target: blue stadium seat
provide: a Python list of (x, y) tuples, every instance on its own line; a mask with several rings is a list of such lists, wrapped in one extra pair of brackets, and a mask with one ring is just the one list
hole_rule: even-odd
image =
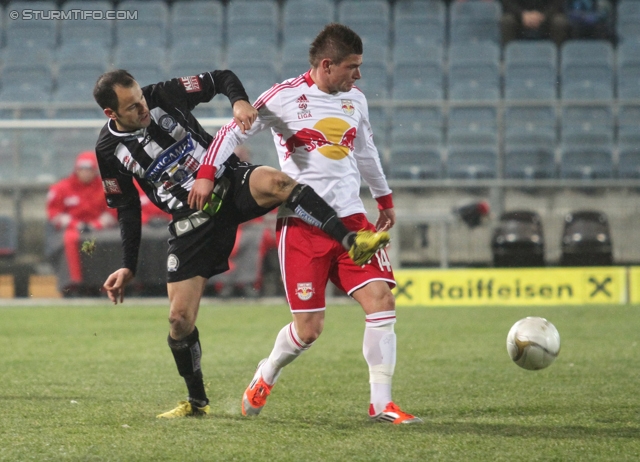
[(640, 99), (640, 34), (637, 40), (627, 40), (619, 44), (617, 50), (617, 87), (619, 100), (632, 99)]
[(387, 168), (390, 178), (399, 179), (439, 179), (443, 177), (443, 166), (441, 154), (439, 148), (430, 146), (421, 146), (401, 144), (393, 144), (391, 151), (391, 158)]
[(497, 108), (493, 106), (475, 106), (473, 107), (451, 107), (449, 113), (447, 135), (447, 146), (454, 146), (460, 145), (467, 146), (479, 145), (488, 146), (497, 146), (498, 142), (498, 133)]
[(637, 145), (624, 145), (619, 148), (618, 171), (618, 176), (621, 178), (632, 179), (636, 179), (640, 178), (640, 147)]
[(310, 64), (308, 59), (309, 43), (305, 41), (285, 41), (281, 48), (281, 60), (282, 78), (287, 79), (292, 78), (304, 73), (310, 69)]
[(23, 9), (31, 10), (46, 11), (57, 10), (56, 3), (52, 1), (14, 1), (7, 4), (6, 11), (17, 11), (21, 13), (18, 19), (12, 20), (5, 18), (6, 24), (6, 42), (8, 46), (36, 46), (51, 49), (56, 47), (58, 41), (57, 32), (57, 21), (51, 20), (39, 20), (23, 17)]
[(487, 146), (449, 146), (446, 161), (446, 170), (448, 178), (457, 179), (489, 179), (497, 177), (497, 168), (498, 150), (497, 146), (485, 145)]
[(449, 86), (448, 95), (451, 100), (474, 100), (491, 101), (500, 99), (500, 51), (499, 46), (492, 42), (464, 43), (453, 43), (449, 48)]
[(557, 90), (557, 50), (555, 44), (550, 41), (513, 41), (508, 43), (505, 49), (504, 69), (505, 75), (505, 98), (512, 100), (552, 100), (556, 98)]
[[(89, 129), (85, 128), (66, 128), (64, 129), (54, 130), (51, 135), (50, 142), (53, 147), (52, 158), (53, 167), (52, 171), (56, 179), (59, 179), (70, 175), (73, 170), (78, 153), (88, 150), (94, 150), (96, 141), (100, 132), (100, 128), (93, 128)], [(103, 113), (101, 118), (106, 119)]]
[(283, 22), (283, 42), (302, 42), (306, 44), (307, 48), (313, 39), (317, 34), (325, 25), (334, 21), (336, 14), (336, 8), (333, 0), (288, 0), (284, 3), (282, 16)]
[(611, 43), (607, 41), (574, 40), (564, 43), (561, 50), (561, 62), (560, 66), (561, 80), (561, 98), (577, 100), (609, 100), (614, 98), (614, 51)]
[(401, 107), (395, 109), (392, 117), (391, 130), (391, 140), (392, 150), (397, 145), (406, 145), (424, 148), (428, 146), (435, 147), (441, 147), (443, 143), (443, 117), (441, 107)]
[[(225, 20), (224, 15), (224, 8), (222, 4), (219, 0), (192, 0), (194, 1), (175, 2), (172, 7), (170, 17), (169, 27), (172, 39), (172, 45), (175, 46), (183, 42), (193, 43), (195, 39), (211, 48), (217, 48), (223, 45), (223, 33)], [(209, 67), (215, 66), (215, 63), (210, 63)], [(199, 49), (205, 51), (204, 47)]]
[(502, 10), (500, 3), (496, 0), (478, 1), (468, 1), (456, 0), (451, 3), (450, 7), (449, 24), (450, 42), (453, 43), (461, 42), (465, 43), (470, 42), (489, 41), (500, 44), (499, 26)]
[(607, 105), (581, 106), (568, 106), (563, 107), (561, 122), (560, 155), (560, 177), (565, 178), (578, 178), (582, 179), (601, 178), (611, 178), (613, 174), (614, 126), (613, 107)]
[(560, 173), (561, 178), (576, 179), (601, 179), (612, 178), (614, 170), (613, 163), (613, 145), (605, 146), (593, 146), (585, 145), (583, 146), (563, 146), (561, 150)]
[(365, 47), (365, 58), (361, 67), (362, 78), (356, 82), (356, 86), (363, 91), (368, 100), (373, 101), (387, 98), (389, 92), (388, 77), (388, 55), (386, 45), (370, 44)]
[(166, 46), (169, 42), (169, 33), (168, 29), (169, 11), (167, 4), (162, 1), (126, 0), (118, 4), (118, 11), (124, 11), (137, 12), (137, 20), (118, 20), (115, 24), (115, 32), (116, 44), (118, 47), (127, 46)]
[(552, 178), (556, 175), (555, 154), (557, 143), (557, 131), (556, 115), (554, 106), (516, 106), (508, 107), (504, 115), (505, 139), (505, 163), (504, 167), (505, 177), (512, 178), (534, 179), (539, 178)]
[(445, 73), (443, 65), (443, 46), (433, 43), (420, 45), (396, 44), (393, 51), (393, 58), (394, 66), (391, 74), (393, 79), (392, 88), (393, 99), (400, 100), (440, 100), (444, 98), (444, 77)]
[(165, 47), (142, 46), (119, 45), (114, 52), (114, 67), (127, 69), (134, 77), (139, 84), (143, 86), (166, 80), (168, 77), (167, 72), (164, 66), (166, 62), (166, 51)]
[(209, 45), (199, 37), (190, 41), (183, 40), (178, 42), (174, 42), (173, 46), (168, 50), (169, 54), (169, 67), (168, 76), (172, 78), (189, 75), (195, 75), (207, 71), (211, 71), (222, 68), (222, 61), (221, 51), (218, 47)]
[(390, 19), (390, 10), (389, 3), (385, 0), (344, 0), (338, 4), (337, 16), (339, 22), (348, 26), (358, 33), (362, 39), (365, 46), (376, 43), (377, 44), (387, 46), (389, 42)]
[(405, 0), (401, 1), (396, 1), (394, 7), (394, 27), (395, 35), (394, 42), (396, 45), (424, 45), (428, 43), (434, 43), (442, 45), (446, 42), (446, 4), (442, 1)]
[[(61, 45), (74, 45), (78, 44), (91, 45), (99, 47), (108, 47), (112, 46), (113, 40), (113, 20), (73, 20), (68, 20), (60, 21), (60, 37)], [(109, 1), (96, 0), (92, 1), (76, 0), (66, 1), (62, 6), (62, 9), (67, 12), (72, 10), (85, 11), (104, 11), (115, 10), (113, 2)], [(79, 12), (74, 15), (81, 15)]]
[(374, 143), (380, 152), (386, 148), (389, 137), (389, 119), (385, 108), (380, 106), (369, 106), (369, 119), (374, 135)]
[(640, 105), (632, 104), (619, 106), (618, 112), (618, 128), (617, 141), (620, 146), (640, 146)]
[(633, 0), (619, 0), (617, 4), (616, 27), (616, 31), (618, 38), (621, 42), (630, 41), (634, 41), (640, 38), (640, 31), (638, 27), (640, 23), (640, 2)]
[[(44, 49), (37, 46), (25, 47), (12, 46), (5, 48), (3, 55), (3, 64), (0, 81), (2, 85), (0, 92), (0, 102), (45, 103), (49, 101), (53, 87), (53, 79), (52, 60), (50, 56), (50, 50)], [(40, 114), (44, 117), (43, 109), (36, 109), (33, 114)]]
[(256, 43), (276, 45), (278, 40), (279, 22), (279, 14), (278, 5), (275, 0), (232, 0), (227, 7), (227, 41), (228, 45), (246, 42), (249, 46)]

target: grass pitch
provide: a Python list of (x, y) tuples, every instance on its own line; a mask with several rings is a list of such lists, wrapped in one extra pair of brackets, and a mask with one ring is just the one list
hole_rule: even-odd
[[(258, 361), (267, 355), (279, 329), (290, 320), (286, 306), (203, 305), (199, 317), (205, 378), (208, 383), (213, 415), (202, 419), (157, 420), (154, 415), (171, 408), (187, 394), (167, 346), (167, 306), (138, 306), (133, 298), (123, 305), (0, 307), (0, 460), (147, 461), (300, 461), (388, 461), (392, 460), (495, 461), (531, 460), (548, 461), (640, 460), (639, 363), (640, 307), (460, 308), (398, 308), (398, 361), (394, 382), (394, 400), (404, 409), (425, 419), (425, 425), (399, 427), (368, 422), (368, 373), (362, 354), (363, 315), (357, 305), (334, 306), (328, 310), (325, 331), (313, 347), (284, 371), (260, 417), (242, 418), (239, 401)], [(504, 341), (513, 322), (528, 315), (544, 316), (557, 326), (563, 342), (560, 356), (549, 369), (533, 372), (520, 369), (508, 358)]]

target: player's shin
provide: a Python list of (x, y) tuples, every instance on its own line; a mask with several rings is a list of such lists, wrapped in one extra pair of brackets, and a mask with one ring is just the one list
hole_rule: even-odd
[(176, 340), (169, 336), (168, 343), (173, 355), (180, 375), (184, 378), (189, 394), (189, 401), (200, 407), (206, 406), (209, 402), (205, 390), (201, 368), (201, 349), (198, 330), (194, 327), (194, 331), (182, 340)]
[(304, 184), (297, 184), (293, 189), (285, 204), (302, 219), (306, 222), (321, 229), (334, 239), (342, 244), (346, 250), (350, 249), (356, 238), (356, 233), (348, 230), (336, 214), (335, 210), (331, 207), (310, 187)]
[(305, 351), (310, 348), (312, 344), (307, 344), (302, 341), (297, 334), (293, 322), (282, 328), (277, 337), (272, 351), (268, 359), (263, 364), (261, 368), (261, 375), (267, 384), (273, 385), (277, 379), (282, 368), (289, 364)]
[(363, 354), (368, 365), (370, 377), (371, 401), (376, 413), (382, 412), (387, 404), (392, 401), (391, 393), (392, 379), (396, 362), (396, 335), (394, 331), (395, 317), (395, 311), (386, 311), (371, 314), (366, 316), (366, 324), (363, 342)]

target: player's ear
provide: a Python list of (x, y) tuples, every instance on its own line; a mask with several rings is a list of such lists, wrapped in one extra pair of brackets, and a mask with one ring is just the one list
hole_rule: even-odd
[(330, 73), (330, 67), (333, 63), (330, 59), (326, 58), (324, 59), (322, 59), (320, 63), (320, 67), (322, 70), (324, 72), (328, 74)]
[(103, 109), (104, 114), (109, 118), (115, 120), (117, 119), (117, 115), (116, 112), (109, 108), (104, 108), (106, 109)]

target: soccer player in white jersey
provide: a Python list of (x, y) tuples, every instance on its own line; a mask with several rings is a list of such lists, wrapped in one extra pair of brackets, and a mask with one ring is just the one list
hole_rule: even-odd
[[(360, 77), (363, 49), (361, 38), (346, 26), (334, 23), (326, 26), (311, 44), (309, 55), (311, 69), (305, 74), (276, 85), (261, 95), (254, 105), (258, 111), (258, 119), (244, 135), (233, 122), (222, 128), (209, 148), (204, 162), (215, 166), (225, 161), (236, 146), (255, 133), (268, 128), (272, 131), (282, 171), (311, 187), (336, 211), (349, 230), (389, 230), (395, 223), (392, 195), (381, 166), (368, 117), (368, 108), (365, 96), (354, 84)], [(369, 415), (372, 420), (397, 424), (421, 423), (421, 419), (403, 411), (392, 401), (391, 384), (396, 361), (395, 300), (391, 290), (395, 283), (390, 261), (383, 248), (370, 261), (355, 265), (344, 249), (310, 224), (314, 220), (303, 220), (291, 210), (280, 207), (277, 229), (280, 264), (288, 302), (293, 316), (293, 322), (283, 327), (277, 337), (271, 354), (260, 362), (254, 377), (243, 396), (241, 412), (245, 415), (259, 414), (283, 368), (312, 346), (323, 330), (325, 311), (325, 289), (329, 280), (360, 303), (365, 313), (363, 351), (370, 373), (370, 395)], [(378, 204), (379, 214), (375, 226), (367, 220), (363, 204), (359, 196), (361, 175)]]

